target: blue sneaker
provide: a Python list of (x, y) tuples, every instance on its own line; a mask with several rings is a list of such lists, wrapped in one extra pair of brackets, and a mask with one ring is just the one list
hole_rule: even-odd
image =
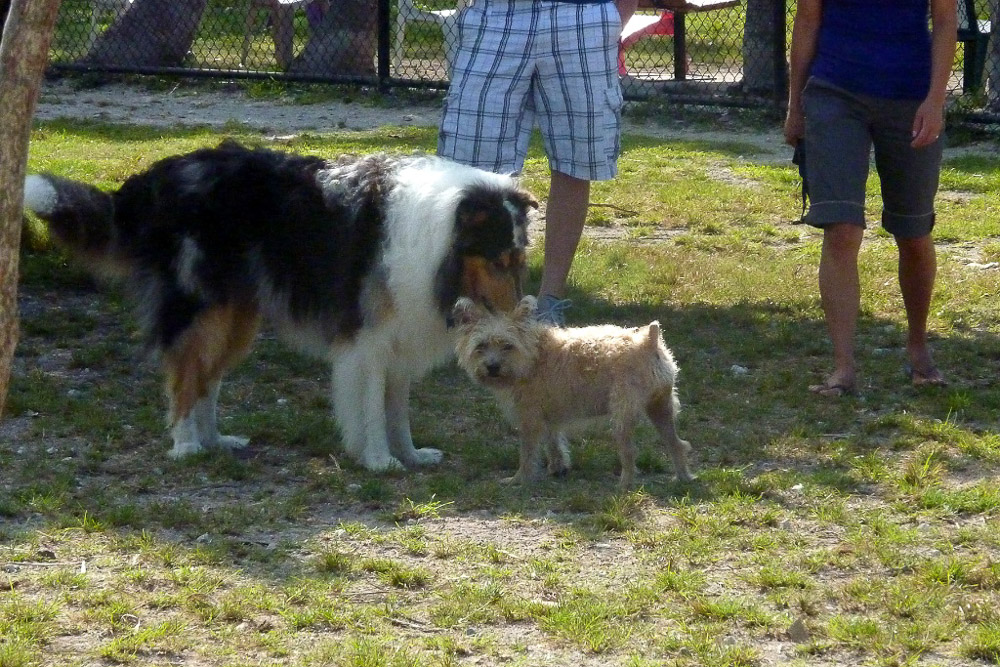
[(565, 327), (565, 311), (571, 306), (572, 302), (567, 299), (560, 299), (552, 295), (546, 294), (537, 299), (535, 316), (538, 321), (550, 324), (559, 327)]

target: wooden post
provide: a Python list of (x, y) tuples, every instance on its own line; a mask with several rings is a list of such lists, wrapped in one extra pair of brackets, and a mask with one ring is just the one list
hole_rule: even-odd
[(18, 336), (17, 292), (19, 255), (22, 221), (23, 189), (32, 119), (42, 78), (47, 62), (49, 48), (60, 0), (12, 0), (9, 5), (0, 43), (0, 109), (4, 115), (0, 126), (0, 418), (5, 408), (14, 351)]
[(989, 0), (988, 5), (991, 31), (985, 63), (985, 71), (983, 76), (987, 87), (987, 109), (994, 114), (1000, 113), (1000, 0)]

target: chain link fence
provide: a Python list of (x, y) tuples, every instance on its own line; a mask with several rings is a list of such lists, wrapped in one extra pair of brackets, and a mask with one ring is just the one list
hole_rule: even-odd
[[(63, 0), (51, 57), (52, 68), (123, 73), (161, 73), (224, 77), (262, 77), (337, 83), (362, 83), (384, 87), (447, 87), (449, 62), (457, 42), (457, 18), (466, 0), (105, 0)], [(661, 100), (751, 106), (782, 105), (787, 83), (787, 50), (795, 8), (795, 0), (640, 0), (640, 10), (624, 28), (618, 64), (627, 98)], [(991, 71), (991, 64), (1000, 61), (1000, 53), (990, 58), (990, 35), (1000, 21), (989, 21), (987, 0), (959, 0), (959, 45), (951, 87), (959, 110), (996, 121), (990, 114), (989, 80), (1000, 82), (1000, 73)]]

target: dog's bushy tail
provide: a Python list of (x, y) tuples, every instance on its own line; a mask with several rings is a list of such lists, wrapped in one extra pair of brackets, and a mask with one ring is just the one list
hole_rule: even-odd
[(662, 342), (662, 338), (660, 325), (658, 321), (653, 321), (648, 326), (648, 337), (647, 342), (651, 347), (656, 348), (660, 346)]
[(24, 205), (47, 223), (57, 242), (66, 247), (97, 270), (113, 274), (120, 274), (123, 268), (116, 260), (114, 213), (115, 209), (113, 197), (91, 185), (47, 174), (28, 175), (25, 181), (24, 192)]

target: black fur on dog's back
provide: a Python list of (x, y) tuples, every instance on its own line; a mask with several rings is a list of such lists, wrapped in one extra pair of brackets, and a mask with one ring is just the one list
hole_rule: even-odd
[[(263, 299), (260, 281), (267, 281), (272, 292), (286, 296), (288, 314), (296, 321), (313, 321), (325, 316), (324, 331), (330, 338), (352, 334), (361, 324), (358, 299), (361, 277), (369, 271), (382, 236), (378, 194), (383, 184), (375, 177), (364, 189), (346, 188), (343, 200), (327, 200), (316, 182), (316, 173), (325, 166), (324, 160), (225, 144), (217, 149), (208, 149), (163, 161), (147, 172), (128, 180), (115, 196), (117, 219), (125, 244), (133, 250), (136, 265), (146, 270), (153, 268), (166, 291), (162, 311), (195, 314), (207, 303), (255, 303)], [(156, 337), (163, 346), (188, 325), (183, 315), (177, 323), (161, 317)], [(194, 242), (195, 257), (182, 257), (187, 238)], [(186, 261), (194, 265), (182, 268), (176, 264)]]
[(233, 142), (165, 159), (126, 180), (118, 191), (107, 195), (88, 185), (44, 175), (58, 194), (55, 210), (37, 212), (49, 221), (58, 239), (96, 264), (109, 260), (127, 274), (146, 304), (147, 326), (153, 346), (167, 348), (209, 304), (246, 304), (268, 309), (267, 300), (277, 298), (292, 321), (322, 322), (323, 335), (329, 339), (352, 334), (363, 324), (359, 296), (364, 278), (371, 270), (383, 238), (381, 207), (391, 158), (374, 155), (363, 159), (368, 163), (354, 170), (356, 176), (332, 197), (317, 185), (316, 174), (329, 164), (320, 158), (287, 154), (263, 149), (249, 150)]

